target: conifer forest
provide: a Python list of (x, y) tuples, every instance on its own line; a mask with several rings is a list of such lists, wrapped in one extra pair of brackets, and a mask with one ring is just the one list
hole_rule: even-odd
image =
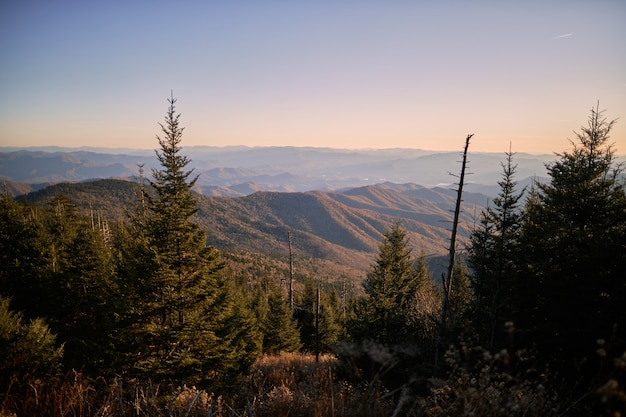
[(423, 250), (412, 246), (400, 220), (385, 231), (365, 278), (353, 292), (294, 273), (292, 256), (282, 282), (261, 268), (245, 273), (233, 266), (223, 248), (206, 245), (211, 232), (195, 221), (199, 206), (193, 188), (198, 178), (184, 153), (182, 122), (171, 97), (155, 146), (159, 167), (146, 172), (139, 166), (140, 179), (132, 184), (134, 200), (114, 219), (77, 208), (76, 202), (61, 194), (42, 206), (19, 201), (5, 190), (0, 197), (0, 416), (112, 416), (259, 416), (416, 417), (471, 416), (626, 416), (626, 182), (609, 135), (615, 123), (598, 107), (594, 107), (566, 150), (555, 150), (554, 160), (546, 165), (549, 179), (518, 187), (514, 151), (503, 153), (498, 194), (479, 215), (466, 244), (451, 245), (449, 269), (441, 276), (433, 276)]

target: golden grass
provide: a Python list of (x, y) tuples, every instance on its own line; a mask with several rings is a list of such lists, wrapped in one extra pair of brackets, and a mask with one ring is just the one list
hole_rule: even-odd
[(0, 417), (42, 416), (103, 417), (131, 416), (138, 417), (207, 417), (226, 417), (299, 416), (376, 417), (389, 415), (389, 404), (384, 401), (381, 388), (375, 384), (355, 386), (336, 378), (335, 370), (339, 363), (335, 357), (328, 355), (320, 356), (318, 363), (313, 355), (287, 353), (276, 356), (262, 356), (242, 379), (240, 391), (226, 399), (196, 387), (165, 388), (150, 382), (125, 381), (121, 380), (105, 381), (101, 379), (91, 380), (78, 372), (72, 372), (53, 386), (33, 385), (28, 391), (3, 397), (0, 406)]
[(326, 416), (349, 417), (355, 416), (370, 417), (390, 415), (390, 404), (384, 402), (381, 387), (372, 385), (355, 386), (345, 381), (338, 380), (335, 376), (335, 370), (339, 363), (335, 357), (328, 355), (322, 355), (317, 363), (314, 355), (287, 353), (276, 356), (264, 356), (255, 363), (243, 382), (240, 400), (244, 399), (247, 404), (245, 415), (252, 417), (277, 416), (304, 416), (319, 417)]
[[(317, 362), (314, 355), (291, 353), (260, 357), (242, 379), (238, 392), (223, 397), (196, 387), (162, 387), (149, 381), (145, 382), (100, 379), (90, 380), (78, 372), (72, 372), (55, 385), (47, 386), (35, 383), (24, 393), (4, 393), (0, 407), (0, 417), (42, 416), (59, 417), (119, 417), (123, 416), (144, 417), (282, 417), (379, 417), (396, 415), (394, 411), (403, 409), (406, 416), (418, 417), (463, 416), (482, 415), (491, 417), (542, 416), (557, 415), (557, 409), (565, 409), (557, 397), (528, 372), (522, 352), (509, 353), (506, 349), (494, 355), (475, 346), (449, 351), (446, 357), (453, 372), (445, 379), (434, 381), (431, 394), (424, 398), (394, 397), (377, 382), (354, 383), (338, 377), (343, 365), (335, 356), (322, 355)], [(602, 398), (603, 410), (625, 410), (624, 378), (626, 366), (626, 353), (615, 361), (615, 370), (596, 393)], [(463, 358), (474, 357), (468, 369)], [(404, 398), (409, 407), (401, 407)]]

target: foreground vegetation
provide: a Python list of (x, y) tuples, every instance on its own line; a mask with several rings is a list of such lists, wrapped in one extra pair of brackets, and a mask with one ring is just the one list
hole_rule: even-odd
[(93, 213), (82, 213), (63, 195), (52, 200), (46, 210), (17, 203), (5, 192), (0, 202), (0, 415), (97, 416), (290, 416), (487, 416), (626, 415), (626, 278), (626, 194), (620, 167), (615, 165), (609, 135), (612, 125), (596, 107), (569, 151), (547, 166), (552, 180), (528, 190), (516, 190), (514, 154), (506, 153), (499, 195), (479, 219), (462, 262), (457, 262), (449, 279), (452, 283), (443, 315), (441, 289), (432, 278), (423, 253), (416, 257), (400, 222), (385, 231), (361, 292), (349, 297), (337, 287), (306, 279), (295, 292), (290, 277), (281, 285), (262, 261), (246, 272), (229, 267), (220, 250), (206, 245), (207, 232), (192, 220), (199, 207), (191, 190), (197, 178), (185, 168), (189, 160), (180, 154), (183, 130), (171, 99), (157, 152), (162, 168), (137, 184), (135, 199), (120, 222), (108, 223)]

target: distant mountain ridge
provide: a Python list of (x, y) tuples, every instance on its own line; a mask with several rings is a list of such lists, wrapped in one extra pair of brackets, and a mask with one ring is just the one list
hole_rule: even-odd
[[(191, 166), (199, 176), (197, 187), (199, 193), (217, 196), (245, 196), (258, 191), (301, 192), (316, 190), (332, 191), (387, 182), (399, 184), (414, 183), (429, 187), (453, 183), (460, 168), (458, 152), (433, 152), (411, 149), (354, 150), (322, 148), (280, 147), (201, 147), (184, 147), (182, 152), (191, 159)], [(70, 181), (111, 178), (138, 179), (140, 165), (144, 167), (144, 176), (150, 177), (152, 167), (157, 167), (158, 163), (153, 150), (118, 150), (92, 149), (37, 148), (29, 149), (0, 148), (0, 181), (34, 184), (47, 184)], [(470, 147), (467, 183), (467, 189), (495, 196), (505, 153), (472, 153)], [(546, 177), (545, 163), (555, 159), (554, 155), (515, 154), (514, 162), (518, 165), (517, 180), (521, 183), (528, 183), (532, 177)]]
[[(295, 254), (301, 263), (307, 262), (310, 274), (336, 278), (340, 275), (357, 282), (363, 279), (377, 252), (382, 233), (398, 220), (406, 230), (416, 255), (422, 252), (429, 257), (434, 276), (438, 277), (445, 264), (456, 192), (455, 177), (460, 168), (458, 152), (436, 153), (418, 150), (342, 150), (319, 148), (302, 148), (188, 147), (183, 150), (198, 177), (197, 187), (199, 208), (197, 220), (208, 232), (208, 243), (231, 253), (239, 252), (253, 264), (257, 254), (284, 262), (288, 255), (287, 232), (291, 232)], [(117, 154), (75, 150), (12, 150), (0, 149), (0, 184), (19, 200), (42, 206), (60, 194), (70, 197), (82, 211), (114, 220), (121, 220), (138, 200), (139, 166), (143, 166), (143, 178), (152, 178), (151, 166), (159, 166), (153, 151), (131, 151)], [(458, 243), (461, 250), (481, 211), (498, 192), (504, 154), (470, 153), (468, 171), (473, 173), (466, 178)], [(555, 155), (534, 155), (516, 154), (518, 192), (534, 178), (545, 181), (545, 163), (558, 159)]]
[[(398, 220), (407, 231), (410, 241), (416, 252), (432, 256), (442, 255), (446, 253), (451, 218), (456, 196), (455, 192), (441, 188), (428, 188), (413, 184), (383, 183), (333, 192), (314, 191), (286, 193), (270, 192), (257, 192), (243, 197), (231, 197), (198, 195), (199, 210), (197, 214), (197, 222), (208, 231), (208, 243), (219, 248), (262, 254), (285, 258), (288, 253), (286, 241), (287, 231), (292, 234), (294, 251), (299, 258), (315, 258), (344, 266), (346, 275), (362, 278), (374, 258), (384, 231)], [(18, 201), (25, 201), (35, 205), (44, 205), (56, 196), (66, 195), (83, 211), (114, 220), (120, 220), (137, 200), (138, 184), (124, 180), (109, 179), (77, 183), (64, 183), (55, 185), (18, 197)], [(481, 194), (465, 193), (460, 231), (461, 246), (475, 221), (474, 215), (480, 212), (490, 198)]]

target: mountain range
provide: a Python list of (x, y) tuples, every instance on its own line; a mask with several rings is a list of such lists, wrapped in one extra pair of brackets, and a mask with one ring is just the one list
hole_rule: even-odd
[[(197, 191), (202, 194), (218, 196), (246, 196), (258, 191), (301, 192), (316, 190), (332, 191), (387, 182), (399, 184), (414, 183), (425, 187), (446, 186), (457, 181), (454, 175), (460, 171), (460, 154), (456, 152), (435, 152), (412, 149), (376, 149), (356, 150), (321, 148), (281, 147), (216, 147), (197, 146), (183, 148), (183, 153), (191, 159), (190, 165), (198, 176)], [(0, 148), (0, 177), (3, 181), (31, 184), (31, 191), (52, 183), (103, 178), (139, 178), (139, 166), (143, 166), (143, 176), (150, 176), (151, 169), (159, 165), (153, 150), (79, 148), (48, 148)], [(502, 171), (500, 163), (505, 159), (504, 153), (470, 153), (466, 189), (493, 196), (498, 192), (497, 182)], [(555, 159), (553, 155), (516, 154), (514, 161), (517, 165), (517, 179), (521, 186), (528, 184), (532, 178), (546, 177), (545, 163)]]
[[(196, 219), (208, 232), (208, 244), (230, 251), (284, 259), (288, 256), (287, 233), (292, 235), (294, 254), (318, 273), (346, 276), (355, 281), (361, 281), (375, 257), (384, 231), (397, 221), (406, 229), (415, 254), (423, 253), (432, 260), (431, 268), (436, 274), (444, 265), (449, 243), (452, 214), (456, 200), (456, 175), (460, 170), (460, 154), (453, 152), (437, 153), (412, 149), (348, 150), (288, 147), (266, 148), (229, 147), (187, 147), (182, 150), (198, 178), (196, 186), (199, 208)], [(138, 150), (66, 149), (0, 149), (0, 175), (5, 187), (20, 200), (41, 205), (62, 194), (71, 198), (80, 209), (113, 220), (120, 220), (136, 201), (140, 177), (151, 178), (151, 169), (159, 166), (154, 151)], [(504, 154), (470, 153), (459, 230), (459, 248), (463, 247), (481, 211), (498, 192)], [(554, 155), (515, 154), (519, 190), (533, 179), (546, 176), (545, 163), (555, 159)]]
[[(407, 230), (410, 244), (414, 249), (414, 255), (424, 254), (434, 260), (445, 255), (449, 241), (452, 213), (456, 199), (456, 192), (446, 188), (429, 188), (413, 184), (382, 183), (337, 191), (315, 191), (284, 193), (263, 191), (240, 197), (233, 197), (197, 195), (198, 205), (196, 220), (207, 232), (207, 243), (230, 252), (256, 253), (278, 259), (288, 259), (287, 233), (291, 233), (294, 255), (302, 262), (314, 264), (313, 269), (320, 269), (320, 263), (326, 263), (324, 274), (343, 275), (353, 281), (361, 281), (375, 257), (383, 233), (397, 221)], [(139, 184), (128, 180), (106, 179), (102, 180), (54, 184), (15, 198), (36, 206), (44, 206), (57, 196), (65, 195), (83, 212), (111, 221), (121, 220), (138, 200)], [(459, 242), (462, 247), (480, 212), (490, 200), (485, 194), (464, 192), (463, 208), (459, 230)]]

